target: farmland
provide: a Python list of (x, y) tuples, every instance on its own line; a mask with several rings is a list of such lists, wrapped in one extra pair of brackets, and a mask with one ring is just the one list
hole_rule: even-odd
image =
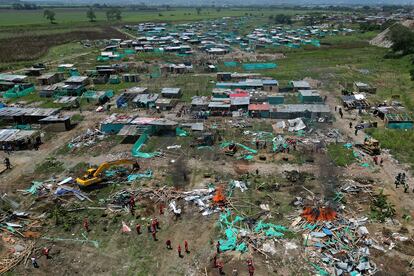
[[(302, 10), (276, 9), (278, 8), (266, 9), (259, 8), (257, 9), (227, 8), (219, 10), (210, 8), (203, 8), (198, 15), (195, 8), (173, 8), (170, 10), (143, 11), (130, 11), (126, 10), (122, 12), (122, 23), (135, 23), (152, 21), (173, 22), (190, 21), (217, 18), (229, 16), (243, 16), (248, 15), (268, 17), (268, 16), (280, 13), (289, 14), (300, 14), (306, 12)], [(5, 27), (31, 25), (46, 25), (50, 23), (44, 18), (42, 9), (30, 11), (21, 11), (0, 9), (0, 26)], [(56, 20), (57, 24), (71, 25), (71, 27), (82, 24), (84, 25), (89, 23), (86, 14), (87, 8), (55, 8)], [(93, 24), (107, 23), (105, 11), (96, 10), (96, 22)]]

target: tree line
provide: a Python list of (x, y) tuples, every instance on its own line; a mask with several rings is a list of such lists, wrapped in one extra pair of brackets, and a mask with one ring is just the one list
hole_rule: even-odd
[[(389, 30), (387, 37), (392, 43), (391, 49), (393, 57), (399, 57), (414, 54), (414, 32), (410, 28), (400, 24), (394, 24)], [(413, 66), (410, 71), (411, 80), (414, 80), (414, 66)], [(414, 64), (414, 58), (412, 62)]]
[[(116, 8), (112, 7), (114, 8), (107, 9), (105, 14), (108, 21), (121, 21), (122, 19), (122, 12), (120, 9)], [(50, 9), (46, 9), (43, 13), (44, 18), (48, 20), (52, 24), (56, 24), (56, 12)], [(91, 22), (95, 22), (97, 17), (96, 16), (95, 11), (91, 6), (86, 12), (86, 16), (89, 20)]]

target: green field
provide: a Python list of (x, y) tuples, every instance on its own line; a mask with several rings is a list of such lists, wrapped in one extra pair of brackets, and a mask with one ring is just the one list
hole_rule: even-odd
[[(195, 8), (175, 8), (170, 10), (152, 11), (122, 11), (122, 22), (127, 23), (154, 21), (163, 21), (167, 22), (174, 21), (187, 21), (217, 18), (231, 16), (240, 16), (249, 15), (262, 16), (266, 17), (280, 13), (289, 14), (297, 14), (306, 13), (306, 11), (283, 9), (251, 9), (233, 8), (223, 9), (219, 12), (215, 9), (202, 9), (199, 16)], [(26, 11), (18, 10), (10, 10), (0, 9), (0, 27), (40, 24), (50, 24), (43, 16), (43, 10), (30, 10)], [(86, 14), (87, 8), (56, 8), (52, 9), (56, 14), (56, 21), (58, 24), (89, 23)], [(96, 10), (97, 22), (91, 24), (98, 24), (106, 20), (105, 10)]]

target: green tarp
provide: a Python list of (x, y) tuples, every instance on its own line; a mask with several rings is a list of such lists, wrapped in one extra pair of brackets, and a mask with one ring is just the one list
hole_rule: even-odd
[[(239, 143), (234, 143), (235, 144), (240, 147), (241, 147), (246, 150), (254, 154), (257, 154), (257, 151), (249, 147)], [(233, 142), (226, 141), (226, 142), (221, 143), (220, 146), (222, 148), (228, 147), (229, 145), (233, 144)]]
[(131, 152), (133, 157), (144, 158), (152, 158), (157, 156), (161, 154), (160, 152), (156, 152), (150, 153), (141, 152), (140, 150), (145, 143), (149, 138), (149, 136), (147, 133), (143, 133), (133, 146), (132, 150)]
[[(221, 229), (224, 230), (225, 239), (219, 239), (220, 246), (220, 250), (223, 251), (236, 250), (240, 252), (244, 252), (247, 251), (247, 246), (244, 242), (237, 244), (237, 236), (241, 230), (238, 230), (236, 224), (239, 222), (245, 221), (243, 217), (237, 216), (231, 221), (231, 214), (230, 210), (228, 210), (221, 214), (218, 222)], [(285, 227), (280, 225), (276, 225), (271, 223), (264, 223), (261, 221), (259, 221), (256, 226), (253, 230), (255, 233), (264, 232), (267, 237), (282, 237), (285, 235), (281, 233), (289, 230)], [(248, 229), (244, 229), (242, 230), (249, 231)]]
[(224, 66), (229, 67), (237, 67), (239, 65), (238, 62), (232, 61), (228, 62), (224, 62)]
[(248, 64), (243, 64), (243, 69), (246, 70), (258, 70), (269, 69), (273, 69), (277, 67), (277, 64), (273, 63), (246, 63)]
[(30, 188), (26, 189), (26, 191), (34, 195), (37, 194), (38, 190), (43, 184), (42, 182), (34, 181), (33, 180), (32, 185)]
[(10, 89), (3, 94), (3, 98), (17, 98), (21, 97), (26, 96), (35, 91), (35, 87), (34, 86), (24, 89), (23, 89), (18, 85), (16, 85), (16, 86)]
[(176, 129), (176, 135), (180, 137), (184, 137), (188, 136), (188, 133), (184, 130), (178, 127)]
[(138, 179), (148, 178), (152, 178), (153, 174), (153, 171), (150, 169), (149, 169), (144, 172), (145, 173), (139, 174), (132, 174), (128, 176), (128, 182), (132, 182)]

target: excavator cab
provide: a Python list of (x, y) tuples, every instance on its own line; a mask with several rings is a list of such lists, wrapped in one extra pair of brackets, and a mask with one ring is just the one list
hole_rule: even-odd
[(356, 144), (356, 148), (357, 147), (361, 149), (368, 154), (372, 156), (379, 155), (381, 152), (380, 143), (378, 140), (374, 139), (371, 137), (365, 139), (363, 144)]

